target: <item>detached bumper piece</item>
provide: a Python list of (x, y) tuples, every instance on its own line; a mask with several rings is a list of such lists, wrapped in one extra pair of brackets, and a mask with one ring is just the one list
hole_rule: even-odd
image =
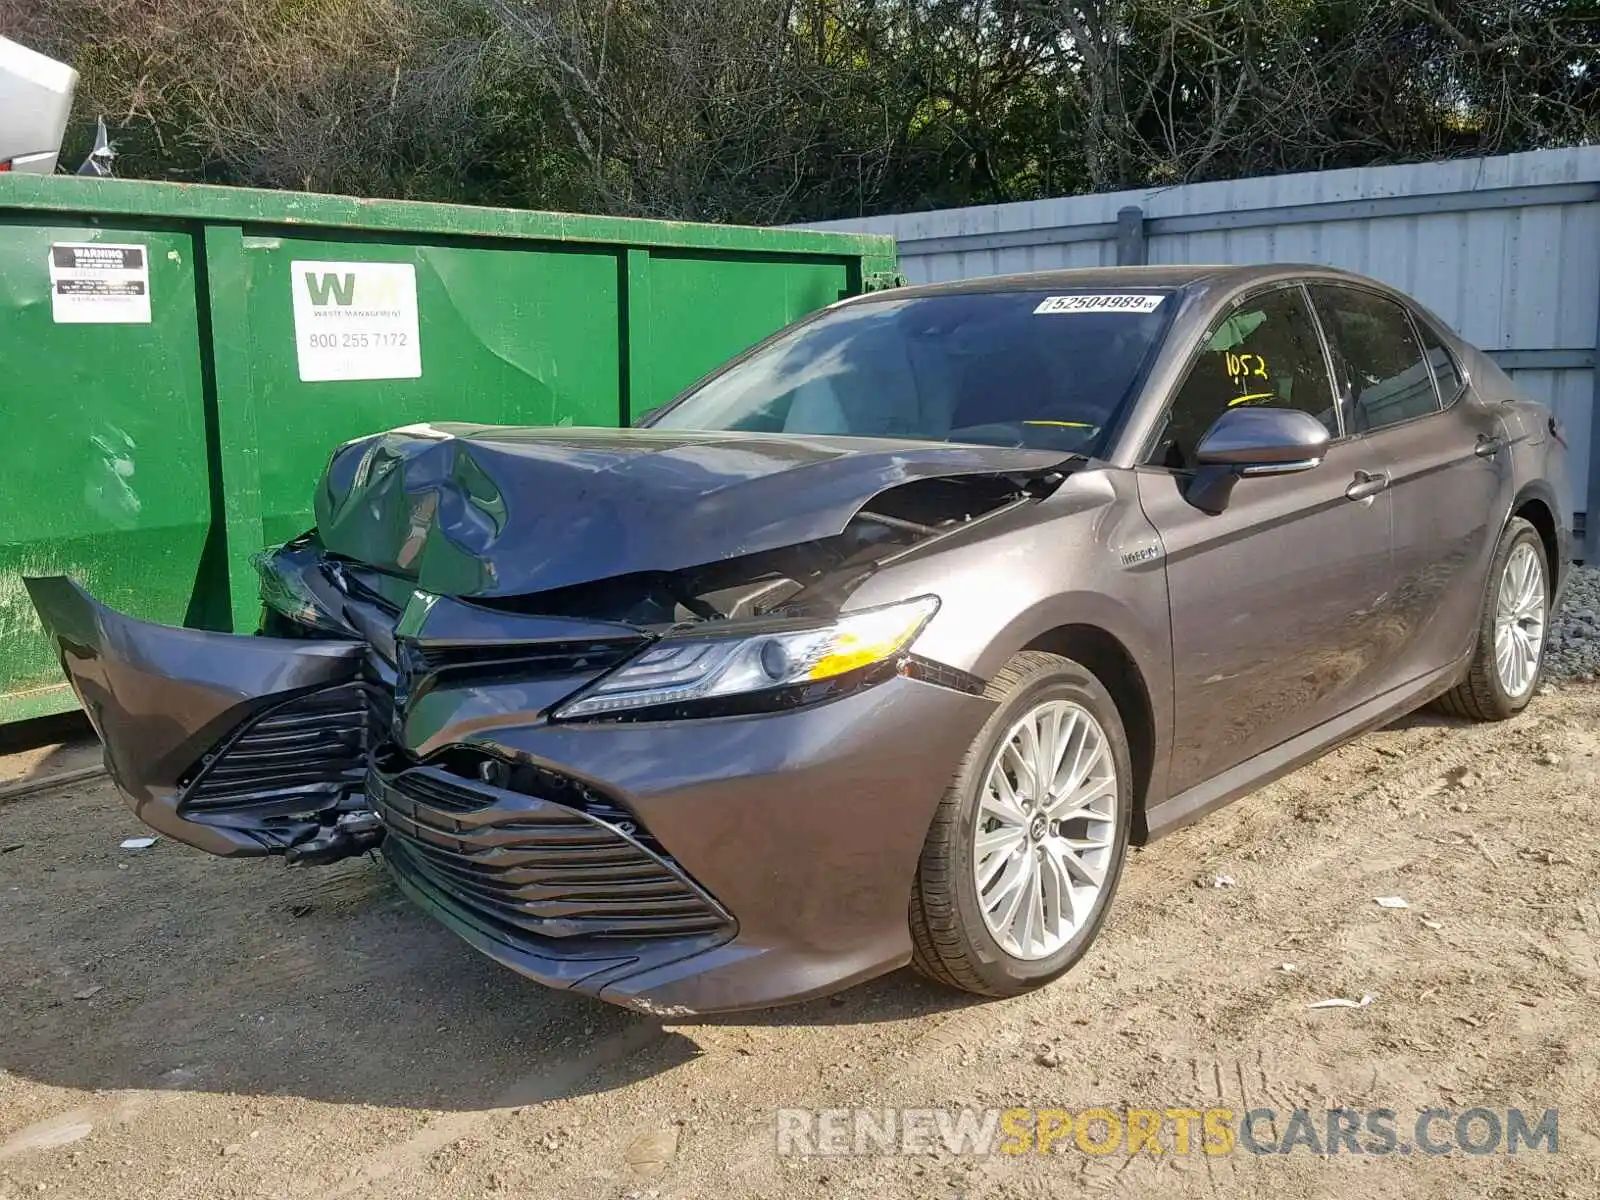
[(374, 848), (383, 836), (377, 820), (367, 818), (363, 792), (369, 754), (385, 740), (393, 711), (388, 688), (356, 681), (296, 697), (251, 716), (181, 776), (177, 813), (181, 819), (251, 833), (273, 850), (281, 850), (292, 865), (329, 862)]
[(432, 765), (387, 772), (376, 768), (368, 777), (368, 800), (388, 830), (383, 853), (401, 881), (431, 908), (487, 938), (535, 957), (558, 955), (567, 962), (572, 981), (629, 953), (628, 942), (687, 938), (700, 949), (733, 936), (734, 920), (624, 813), (601, 800), (584, 809), (469, 780)]
[(362, 684), (347, 684), (292, 699), (247, 720), (179, 780), (183, 790), (179, 808), (188, 816), (255, 811), (264, 803), (297, 805), (319, 797), (331, 799), (362, 781), (373, 713), (370, 688)]
[(101, 738), (109, 771), (132, 810), (146, 824), (172, 838), (225, 857), (279, 854), (342, 834), (339, 823), (364, 804), (361, 785), (368, 740), (365, 646), (357, 641), (291, 639), (243, 636), (160, 626), (116, 613), (61, 576), (25, 580), (29, 593), (86, 713)]

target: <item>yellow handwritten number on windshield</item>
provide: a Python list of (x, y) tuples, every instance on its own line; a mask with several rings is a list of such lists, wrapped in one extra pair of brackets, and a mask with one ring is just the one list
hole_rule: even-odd
[(1252, 377), (1264, 380), (1269, 380), (1267, 361), (1261, 356), (1251, 353), (1235, 353), (1230, 351), (1226, 355), (1226, 368), (1230, 377), (1240, 384)]

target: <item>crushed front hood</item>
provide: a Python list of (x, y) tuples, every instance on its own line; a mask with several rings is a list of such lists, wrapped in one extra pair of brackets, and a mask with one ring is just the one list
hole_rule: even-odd
[(638, 572), (675, 570), (837, 535), (870, 497), (897, 485), (930, 477), (1045, 473), (1062, 462), (1060, 452), (912, 441), (656, 430), (547, 429), (441, 424), (408, 427), (349, 442), (335, 453), (316, 492), (315, 511), (320, 540), (330, 552), (415, 581), (423, 591), (456, 596), (507, 596), (537, 592)]

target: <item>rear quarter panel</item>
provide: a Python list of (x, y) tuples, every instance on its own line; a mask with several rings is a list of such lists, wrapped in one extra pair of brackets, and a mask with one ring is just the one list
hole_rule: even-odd
[(1530, 497), (1540, 497), (1554, 513), (1560, 542), (1563, 572), (1573, 549), (1570, 541), (1577, 499), (1571, 485), (1565, 432), (1552, 424), (1555, 415), (1547, 405), (1530, 397), (1488, 355), (1465, 343), (1460, 348), (1474, 389), (1484, 402), (1497, 404), (1513, 447), (1513, 487), (1507, 515)]

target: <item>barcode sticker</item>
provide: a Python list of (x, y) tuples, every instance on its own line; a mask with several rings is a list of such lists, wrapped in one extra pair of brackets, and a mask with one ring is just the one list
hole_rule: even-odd
[(1078, 294), (1046, 297), (1033, 311), (1037, 315), (1070, 315), (1088, 313), (1120, 313), (1147, 314), (1155, 311), (1166, 297), (1158, 294)]

